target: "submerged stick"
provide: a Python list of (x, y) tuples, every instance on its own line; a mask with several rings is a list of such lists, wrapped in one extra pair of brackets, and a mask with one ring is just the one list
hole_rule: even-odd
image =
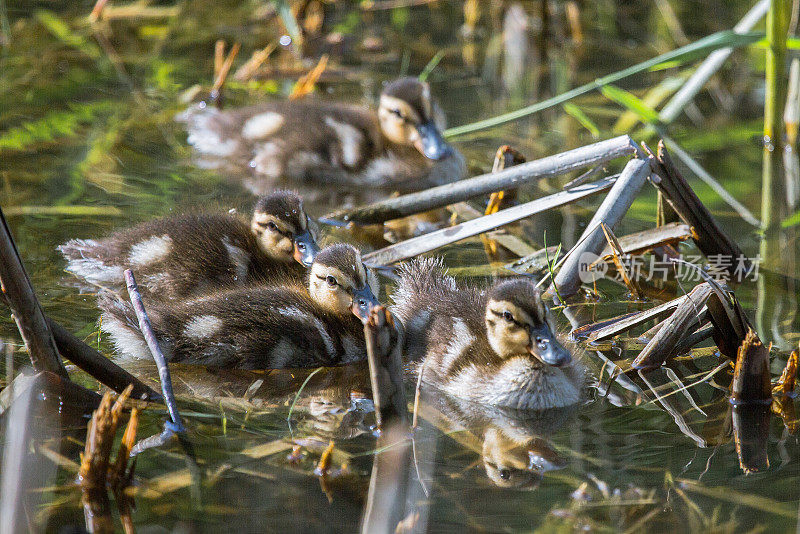
[(679, 305), (633, 362), (632, 367), (641, 370), (650, 370), (658, 368), (669, 358), (674, 355), (674, 351), (682, 339), (691, 333), (688, 328), (698, 320), (701, 309), (713, 292), (709, 283), (702, 283), (695, 287)]
[(46, 318), (59, 352), (69, 361), (104, 385), (120, 394), (130, 384), (133, 388), (131, 398), (152, 402), (163, 400), (161, 396), (131, 374), (73, 335), (65, 328), (48, 317)]
[[(587, 229), (578, 241), (578, 244), (569, 251), (554, 281), (562, 297), (568, 298), (576, 293), (581, 283), (579, 270), (582, 262), (586, 262), (586, 255), (598, 256), (603, 250), (605, 243), (605, 238), (599, 223), (604, 223), (609, 227), (613, 229), (626, 213), (650, 173), (650, 168), (646, 160), (634, 159), (628, 162), (614, 185), (588, 225)], [(552, 284), (547, 294), (555, 294)]]
[(386, 265), (416, 256), (519, 220), (550, 209), (557, 208), (587, 197), (610, 189), (617, 177), (609, 177), (603, 180), (575, 188), (568, 191), (563, 191), (488, 215), (394, 244), (364, 256), (364, 262), (370, 266), (379, 266)]
[(407, 498), (411, 489), (409, 486), (412, 481), (410, 475), (413, 471), (413, 450), (411, 442), (408, 438), (407, 428), (402, 425), (392, 424), (387, 427), (378, 438), (376, 445), (378, 452), (374, 457), (367, 497), (360, 532), (364, 534), (392, 534), (398, 532), (414, 531), (414, 529), (403, 529), (399, 524), (407, 518)]
[(137, 317), (140, 329), (158, 368), (163, 397), (169, 413), (173, 428), (165, 428), (165, 433), (169, 430), (176, 432), (185, 432), (173, 393), (171, 377), (167, 363), (153, 331), (133, 274), (130, 269), (125, 269), (124, 274), (130, 299)]
[(351, 210), (343, 210), (327, 215), (325, 219), (338, 220), (360, 224), (375, 224), (429, 210), (501, 190), (514, 189), (526, 184), (542, 179), (561, 175), (579, 169), (600, 164), (622, 156), (636, 154), (639, 149), (628, 135), (618, 137), (511, 167), (495, 174), (491, 173), (428, 189), (423, 191), (385, 200)]
[(741, 469), (745, 475), (769, 469), (768, 446), (769, 442), (771, 411), (769, 406), (756, 404), (757, 405), (738, 405), (732, 407), (731, 420), (735, 446)]
[(11, 309), (20, 334), (27, 349), (33, 366), (36, 371), (51, 371), (69, 380), (68, 374), (58, 353), (54, 339), (13, 240), (11, 232), (0, 208), (0, 287), (7, 303)]
[[(47, 316), (43, 315), (58, 352), (64, 357), (104, 385), (120, 393), (131, 383), (134, 388), (133, 398), (148, 401), (158, 401), (161, 397), (155, 392), (132, 375), (70, 333), (68, 330)], [(1, 294), (5, 303), (11, 307), (11, 300), (7, 291)], [(0, 269), (13, 267), (13, 262), (9, 265), (3, 265)], [(35, 293), (31, 296), (35, 300)]]
[(649, 158), (652, 169), (661, 179), (652, 181), (663, 194), (665, 198), (681, 219), (693, 229), (695, 235), (694, 240), (701, 252), (707, 257), (728, 258), (730, 265), (719, 265), (726, 269), (729, 274), (734, 274), (737, 269), (741, 272), (747, 273), (752, 269), (752, 265), (732, 239), (719, 227), (711, 214), (691, 188), (673, 163), (661, 140), (658, 145), (657, 156)]

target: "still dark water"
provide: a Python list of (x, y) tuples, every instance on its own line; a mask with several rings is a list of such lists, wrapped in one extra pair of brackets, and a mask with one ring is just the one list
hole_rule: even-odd
[[(92, 27), (86, 18), (94, 4), (0, 0), (4, 40), (0, 57), (0, 201), (46, 312), (81, 337), (111, 354), (111, 346), (97, 335), (95, 296), (81, 293), (54, 247), (73, 237), (96, 237), (159, 215), (209, 209), (248, 211), (253, 200), (235, 169), (204, 169), (194, 164), (184, 131), (172, 120), (193, 84), (211, 85), (214, 41), (242, 42), (237, 65), (285, 33), (269, 2), (212, 2), (204, 0), (141, 5)], [(590, 403), (567, 412), (534, 415), (493, 411), (424, 393), (420, 427), (415, 435), (416, 465), (412, 477), (421, 526), (432, 532), (614, 531), (796, 531), (800, 475), (795, 415), (767, 418), (767, 434), (755, 440), (754, 449), (765, 452), (770, 467), (746, 476), (740, 467), (726, 392), (731, 372), (725, 367), (683, 394), (674, 379), (688, 385), (704, 379), (724, 361), (709, 349), (647, 377), (648, 382), (617, 380), (608, 392), (609, 359), (632, 359), (642, 346), (627, 341), (586, 349), (585, 358), (603, 384)], [(443, 1), (376, 11), (356, 2), (304, 3), (321, 8), (320, 28), (310, 21), (303, 63), (279, 44), (261, 77), (227, 84), (226, 106), (286, 98), (296, 80), (328, 52), (331, 62), (317, 89), (321, 96), (372, 105), (382, 82), (403, 73), (418, 74), (439, 51), (444, 55), (428, 78), (452, 126), (469, 123), (543, 99), (735, 24), (749, 7), (746, 2), (720, 1), (552, 2), (545, 14), (539, 2), (522, 2), (528, 37), (502, 40), (503, 16), (510, 3)], [(175, 365), (173, 375), (199, 465), (190, 470), (178, 445), (146, 452), (138, 459), (135, 524), (139, 531), (354, 531), (359, 527), (376, 443), (368, 428), (375, 421), (362, 394), (370, 390), (362, 371), (320, 372), (311, 379), (286, 420), (305, 374), (221, 375)], [(755, 215), (760, 210), (763, 49), (753, 46), (735, 52), (713, 83), (667, 131)], [(488, 171), (497, 146), (510, 144), (532, 159), (626, 132), (655, 146), (657, 139), (597, 92), (571, 102), (579, 109), (554, 107), (531, 118), (452, 140), (468, 159), (472, 174)], [(767, 307), (777, 311), (758, 323), (762, 339), (774, 342), (773, 373), (778, 374), (798, 340), (797, 293), (779, 284), (748, 282), (735, 289), (752, 322)], [(44, 485), (39, 506), (29, 511), (31, 524), (53, 532), (65, 525), (83, 525), (83, 512), (71, 469), (61, 466)], [(598, 204), (591, 200), (523, 223), (517, 230), (533, 245), (574, 244)], [(616, 285), (600, 285), (601, 299), (555, 314), (562, 329), (652, 305), (629, 302)], [(687, 170), (690, 184), (749, 257), (759, 253), (759, 234)], [(619, 84), (657, 107), (659, 90), (677, 86), (693, 68), (688, 64), (630, 78)], [(654, 226), (655, 191), (647, 185), (617, 232), (617, 236)], [(477, 238), (445, 250), (448, 265), (468, 274), (489, 263)], [(307, 191), (314, 216), (361, 198), (357, 191)], [(17, 370), (27, 361), (9, 316), (0, 322), (0, 337)], [(335, 444), (331, 475), (318, 478), (313, 468), (331, 439)], [(52, 446), (78, 461), (69, 437), (84, 439), (81, 421)], [(157, 432), (165, 413), (150, 409), (143, 414), (140, 437)], [(556, 191), (563, 182), (552, 181), (523, 191), (528, 198)], [(518, 79), (508, 72), (522, 49), (524, 74)], [(681, 292), (673, 283), (653, 298), (668, 299)], [(776, 269), (792, 279), (798, 276), (791, 262)], [(477, 4), (481, 15), (473, 25), (464, 22)], [(258, 379), (266, 381), (253, 396), (244, 392)], [(797, 242), (787, 236), (786, 246), (797, 253)], [(305, 20), (313, 19), (315, 7), (306, 7)], [(152, 368), (136, 369), (153, 380)]]

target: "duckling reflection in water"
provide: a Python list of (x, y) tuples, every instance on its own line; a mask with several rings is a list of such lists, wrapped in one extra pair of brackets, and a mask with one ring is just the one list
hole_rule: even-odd
[[(252, 287), (218, 292), (171, 306), (156, 303), (148, 306), (148, 313), (157, 338), (169, 361), (205, 365), (210, 367), (240, 369), (264, 369), (342, 365), (366, 359), (366, 351), (362, 321), (378, 303), (368, 283), (368, 276), (359, 252), (351, 245), (337, 244), (326, 248), (317, 255), (310, 270), (307, 288), (295, 283), (276, 287)], [(99, 304), (104, 311), (101, 320), (101, 328), (110, 335), (118, 351), (130, 357), (149, 357), (149, 353), (137, 325), (135, 313), (127, 303), (107, 294), (101, 297)], [(390, 337), (396, 332), (392, 330), (382, 333)]]
[(395, 304), (393, 311), (403, 322), (406, 332), (405, 343), (406, 355), (417, 363), (417, 371), (423, 373), (422, 380), (452, 395), (481, 403), (535, 410), (566, 406), (581, 402), (586, 396), (586, 370), (555, 337), (549, 312), (532, 280), (516, 279), (500, 281), (488, 289), (458, 286), (454, 278), (446, 275), (440, 259), (421, 259), (402, 265), (399, 271), (400, 279), (392, 297)]
[(160, 299), (186, 298), (210, 291), (284, 279), (300, 281), (318, 251), (315, 225), (305, 212), (301, 198), (291, 191), (277, 191), (257, 199), (250, 225), (235, 215), (197, 214), (168, 217), (147, 222), (127, 230), (120, 231), (102, 240), (73, 239), (57, 248), (68, 261), (67, 270), (93, 284), (120, 287), (124, 281), (123, 272), (128, 267), (136, 272), (141, 292)]
[(577, 411), (577, 405), (533, 411), (481, 404), (452, 396), (430, 386), (423, 386), (421, 398), (422, 413), (426, 419), (438, 420), (435, 426), (447, 433), (465, 431), (479, 439), (479, 443), (467, 445), (481, 456), (487, 477), (498, 487), (522, 489), (535, 489), (540, 483), (543, 473), (565, 467), (566, 461), (555, 450), (549, 438), (571, 420)]
[(382, 92), (377, 112), (351, 105), (302, 99), (297, 101), (268, 103), (246, 108), (222, 111), (202, 103), (178, 116), (178, 120), (187, 123), (188, 141), (198, 153), (213, 160), (232, 161), (250, 168), (258, 179), (250, 187), (258, 194), (281, 179), (296, 182), (310, 181), (319, 183), (359, 184), (410, 191), (459, 180), (467, 173), (464, 158), (445, 142), (440, 132), (444, 124), (443, 116), (432, 97), (427, 83), (409, 77), (399, 79), (387, 85)]

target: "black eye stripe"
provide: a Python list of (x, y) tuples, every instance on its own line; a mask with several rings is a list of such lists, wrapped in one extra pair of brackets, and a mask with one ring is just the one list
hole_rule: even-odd
[(257, 221), (256, 224), (262, 229), (267, 229), (271, 223), (275, 226), (275, 232), (286, 237), (292, 238), (295, 233), (289, 230), (284, 231), (280, 229), (274, 222), (270, 221), (265, 222), (261, 221)]
[[(495, 311), (496, 310), (490, 309), (491, 313), (498, 317), (499, 318), (503, 318), (504, 321), (507, 321), (504, 316), (504, 313)], [(521, 322), (517, 321), (517, 320), (512, 318), (510, 323), (512, 323), (518, 327), (523, 328), (526, 326)]]

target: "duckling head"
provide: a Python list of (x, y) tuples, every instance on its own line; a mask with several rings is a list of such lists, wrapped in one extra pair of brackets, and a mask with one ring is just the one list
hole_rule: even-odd
[(554, 335), (549, 312), (533, 282), (526, 279), (514, 279), (497, 283), (489, 292), (485, 316), (488, 340), (495, 352), (504, 359), (529, 353), (546, 365), (563, 366), (571, 363), (571, 354), (557, 339)]
[(344, 315), (351, 312), (363, 321), (367, 319), (373, 307), (378, 306), (379, 302), (373, 293), (368, 282), (368, 273), (362, 262), (360, 252), (350, 245), (340, 243), (329, 246), (318, 253), (314, 260), (309, 278), (309, 293), (314, 300), (331, 312)]
[(382, 132), (387, 139), (396, 144), (414, 147), (426, 157), (432, 160), (440, 160), (452, 154), (453, 150), (445, 141), (436, 123), (435, 118), (437, 107), (431, 96), (429, 85), (413, 77), (403, 77), (387, 85), (382, 92), (379, 103), (378, 116)]
[(302, 200), (296, 193), (289, 191), (277, 191), (268, 195), (260, 197), (255, 206), (251, 225), (251, 229), (256, 237), (260, 247), (268, 256), (282, 261), (289, 262), (293, 259), (306, 267), (310, 267), (319, 249), (310, 226), (310, 220), (304, 209)]

